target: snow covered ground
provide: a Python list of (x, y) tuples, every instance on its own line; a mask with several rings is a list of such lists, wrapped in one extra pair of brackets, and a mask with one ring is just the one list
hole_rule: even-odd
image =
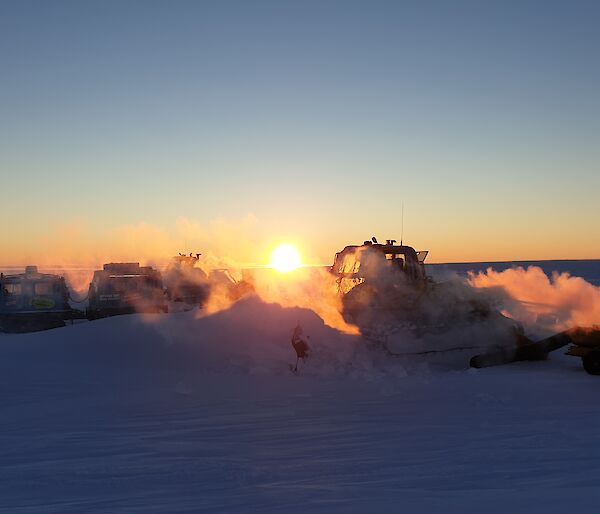
[[(251, 297), (216, 315), (200, 318), (195, 311), (164, 315), (115, 317), (34, 334), (0, 335), (0, 512), (20, 513), (35, 512), (463, 512), (595, 512), (600, 504), (600, 419), (597, 396), (599, 378), (585, 374), (578, 359), (555, 352), (548, 361), (475, 370), (463, 368), (443, 369), (426, 361), (400, 361), (364, 349), (358, 337), (346, 335), (324, 325), (312, 311), (267, 304)], [(318, 352), (297, 377), (289, 372), (288, 364), (295, 361), (289, 335), (298, 321)]]

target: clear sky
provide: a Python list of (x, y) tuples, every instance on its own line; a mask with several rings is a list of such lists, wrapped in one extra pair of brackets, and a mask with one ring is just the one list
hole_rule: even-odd
[(74, 260), (78, 246), (91, 255), (101, 246), (164, 244), (166, 253), (205, 250), (218, 238), (214, 249), (246, 261), (258, 261), (264, 248), (280, 240), (298, 243), (307, 261), (326, 262), (343, 246), (373, 236), (400, 239), (402, 202), (404, 202), (404, 242), (429, 251), (433, 261), (600, 257), (600, 2), (320, 1), (235, 2), (55, 1), (0, 0), (0, 172), (2, 180), (0, 264), (34, 262), (52, 255)]

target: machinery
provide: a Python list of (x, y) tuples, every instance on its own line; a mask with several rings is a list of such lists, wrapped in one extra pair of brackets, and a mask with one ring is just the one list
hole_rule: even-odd
[(204, 304), (210, 293), (210, 288), (207, 274), (197, 266), (201, 253), (186, 255), (180, 253), (172, 259), (164, 274), (164, 280), (169, 300), (177, 302), (182, 302), (190, 304)]
[(221, 268), (212, 270), (208, 277), (211, 289), (211, 293), (218, 297), (221, 297), (229, 301), (234, 302), (246, 295), (251, 294), (255, 291), (254, 286), (252, 269), (243, 269), (241, 273), (241, 279), (236, 279), (232, 274), (230, 270), (225, 268)]
[(53, 274), (39, 273), (37, 266), (27, 266), (24, 273), (7, 275), (0, 274), (0, 331), (7, 332), (27, 332), (44, 330), (64, 326), (66, 320), (81, 318), (83, 313), (72, 308), (69, 303), (69, 294), (67, 286), (63, 277)]
[[(344, 311), (347, 321), (354, 322), (361, 312), (368, 306), (372, 308), (397, 310), (407, 308), (408, 304), (416, 301), (415, 294), (420, 296), (431, 284), (424, 271), (424, 262), (428, 252), (424, 251), (417, 252), (411, 246), (395, 245), (396, 240), (387, 240), (385, 244), (379, 244), (373, 236), (372, 241), (366, 241), (360, 246), (347, 246), (340, 252), (336, 253), (333, 265), (330, 270), (337, 278), (338, 292), (343, 295)], [(398, 294), (394, 294), (394, 290), (398, 290)]]
[(336, 253), (334, 261), (330, 271), (339, 277), (340, 281), (351, 280), (342, 287), (347, 290), (362, 282), (374, 273), (379, 274), (384, 270), (380, 267), (385, 266), (388, 272), (401, 272), (405, 274), (405, 278), (415, 284), (423, 284), (428, 280), (424, 268), (424, 263), (429, 251), (415, 251), (412, 247), (403, 245), (395, 245), (396, 240), (386, 240), (386, 244), (379, 244), (374, 236), (370, 241), (365, 241), (361, 246), (353, 245), (347, 246), (340, 252)]
[(600, 326), (595, 326), (590, 328), (580, 328), (569, 331), (569, 334), (571, 346), (568, 348), (567, 355), (581, 357), (583, 367), (588, 374), (596, 375), (600, 375)]
[(525, 336), (523, 329), (518, 322), (501, 314), (484, 292), (470, 287), (460, 280), (435, 283), (425, 274), (424, 263), (427, 253), (388, 239), (384, 245), (373, 238), (361, 245), (347, 246), (337, 254), (330, 270), (336, 278), (338, 291), (341, 296), (342, 314), (347, 322), (355, 324), (367, 341), (393, 355), (428, 355), (455, 352), (461, 355), (460, 362), (479, 367), (517, 360), (544, 358), (548, 351), (568, 343), (564, 340), (534, 342)]
[(137, 263), (112, 263), (104, 264), (103, 269), (95, 271), (89, 287), (87, 319), (95, 319), (110, 316), (133, 313), (164, 313), (168, 312), (167, 300), (163, 285), (161, 273), (151, 267), (143, 267)]

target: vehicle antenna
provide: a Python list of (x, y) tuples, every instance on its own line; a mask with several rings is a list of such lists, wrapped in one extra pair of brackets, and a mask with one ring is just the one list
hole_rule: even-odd
[(403, 231), (404, 213), (404, 201), (402, 201), (401, 206), (401, 242), (400, 246), (403, 246)]

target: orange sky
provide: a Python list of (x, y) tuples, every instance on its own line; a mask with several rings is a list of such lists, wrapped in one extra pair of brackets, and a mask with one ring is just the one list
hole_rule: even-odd
[[(325, 223), (319, 231), (297, 226), (295, 230), (279, 226), (273, 220), (263, 225), (256, 216), (248, 215), (236, 220), (220, 219), (203, 224), (181, 217), (170, 225), (159, 225), (142, 222), (104, 227), (99, 227), (82, 221), (47, 229), (29, 238), (27, 233), (19, 234), (17, 230), (9, 231), (3, 245), (0, 265), (73, 265), (96, 266), (108, 261), (139, 261), (149, 263), (162, 263), (178, 252), (201, 252), (212, 264), (220, 266), (242, 266), (267, 264), (273, 247), (284, 242), (296, 244), (305, 264), (328, 264), (332, 262), (334, 254), (348, 244), (358, 244), (374, 235), (381, 241), (390, 238), (400, 239), (401, 229), (384, 222), (379, 230), (353, 230), (349, 227), (338, 226), (334, 223)], [(600, 238), (585, 238), (585, 229), (576, 227), (554, 233), (528, 226), (500, 227), (491, 224), (487, 232), (481, 223), (474, 223), (473, 228), (458, 226), (451, 218), (428, 226), (423, 220), (405, 220), (404, 243), (430, 251), (428, 262), (446, 262), (600, 258)]]

